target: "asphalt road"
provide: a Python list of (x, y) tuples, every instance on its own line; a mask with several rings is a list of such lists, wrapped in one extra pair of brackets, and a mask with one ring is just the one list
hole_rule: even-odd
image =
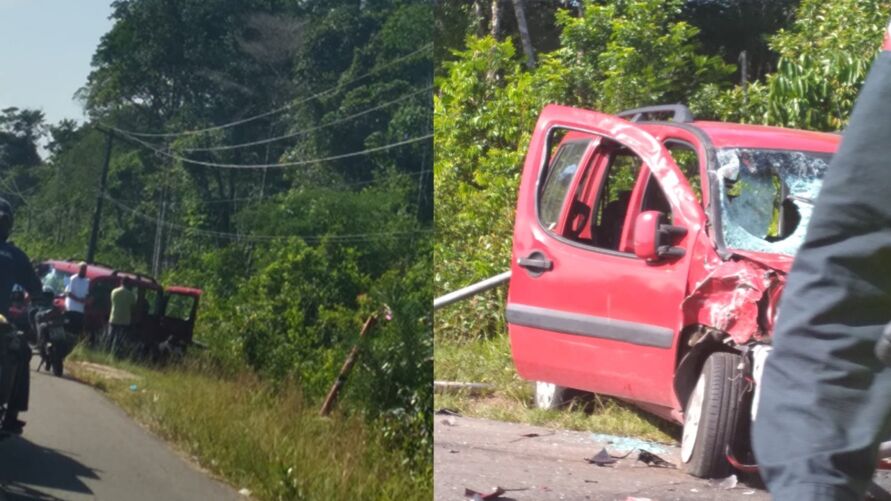
[[(465, 487), (483, 493), (491, 493), (497, 485), (508, 491), (498, 500), (625, 500), (629, 498), (660, 500), (769, 500), (769, 494), (754, 481), (741, 481), (729, 490), (673, 469), (651, 467), (639, 461), (634, 453), (612, 465), (601, 467), (585, 462), (606, 446), (609, 453), (616, 455), (626, 451), (590, 433), (550, 429), (526, 425), (460, 417), (436, 415), (435, 426), (434, 494), (437, 501), (465, 500)], [(678, 447), (659, 444), (653, 444), (663, 449), (657, 454), (664, 459), (678, 465), (680, 452)], [(891, 479), (882, 473), (879, 483), (888, 489)]]
[(85, 499), (118, 500), (225, 500), (246, 499), (229, 487), (211, 478), (181, 457), (163, 442), (139, 426), (122, 411), (94, 389), (70, 379), (62, 379), (32, 370), (32, 387), (30, 411), (20, 416), (28, 423), (22, 436), (0, 441), (0, 499), (78, 500)]

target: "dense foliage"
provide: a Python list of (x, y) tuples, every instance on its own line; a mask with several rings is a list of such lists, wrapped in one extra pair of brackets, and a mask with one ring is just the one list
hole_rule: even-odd
[[(370, 334), (340, 404), (347, 411), (366, 416), (422, 473), (432, 459), (431, 422), (432, 333), (431, 302), (432, 143), (423, 136), (431, 134), (432, 4), (423, 0), (255, 0), (234, 2), (221, 0), (114, 0), (112, 29), (103, 36), (93, 58), (93, 70), (80, 94), (90, 116), (89, 123), (44, 124), (38, 112), (9, 109), (0, 114), (0, 189), (19, 209), (14, 239), (36, 258), (83, 258), (97, 197), (104, 202), (97, 260), (122, 269), (158, 273), (165, 283), (182, 283), (204, 289), (196, 336), (209, 344), (208, 358), (222, 374), (251, 369), (284, 386), (295, 382), (312, 402), (324, 397), (368, 315), (389, 309), (393, 315)], [(106, 138), (102, 128), (111, 128), (114, 137), (106, 193), (98, 192)], [(35, 144), (45, 136), (48, 158), (41, 163)], [(288, 167), (227, 168), (282, 163)]]
[[(541, 54), (538, 67), (529, 71), (517, 51), (517, 33), (499, 40), (479, 29), (470, 4), (452, 3), (436, 36), (453, 47), (437, 72), (437, 91), (434, 99), (436, 139), (435, 184), (437, 241), (434, 249), (436, 294), (440, 294), (506, 270), (509, 264), (514, 208), (525, 149), (538, 112), (547, 102), (574, 105), (607, 112), (660, 103), (687, 102), (697, 117), (821, 130), (841, 130), (880, 43), (891, 9), (888, 0), (853, 1), (749, 2), (729, 0), (634, 0), (588, 1), (553, 6), (553, 25), (541, 28), (545, 33), (558, 29), (559, 46)], [(436, 336), (465, 339), (503, 333), (503, 289), (437, 314)], [(749, 24), (722, 31), (714, 19), (737, 12)], [(441, 31), (459, 21), (463, 12), (466, 25), (461, 43)], [(748, 52), (749, 67), (743, 80), (736, 62), (743, 49)]]

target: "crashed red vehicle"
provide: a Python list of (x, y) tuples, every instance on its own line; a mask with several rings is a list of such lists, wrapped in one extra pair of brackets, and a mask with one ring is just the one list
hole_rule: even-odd
[[(768, 352), (776, 307), (792, 257), (801, 243), (824, 172), (841, 139), (838, 135), (760, 126), (697, 121), (682, 104), (641, 108), (614, 116), (552, 104), (542, 111), (530, 144), (521, 181), (513, 241), (511, 278), (506, 310), (513, 358), (520, 375), (536, 383), (536, 403), (543, 408), (560, 404), (568, 388), (615, 396), (683, 425), (682, 458), (685, 470), (698, 477), (726, 476), (735, 460), (749, 457), (748, 429), (757, 409), (757, 380)], [(648, 120), (668, 113), (669, 121)]]
[[(202, 290), (177, 286), (163, 287), (153, 278), (142, 274), (119, 271), (103, 265), (89, 264), (86, 275), (90, 280), (90, 288), (84, 316), (84, 329), (94, 338), (106, 327), (111, 307), (110, 293), (126, 276), (132, 280), (137, 298), (136, 307), (132, 321), (134, 337), (155, 356), (159, 347), (166, 342), (182, 349), (192, 343), (194, 326)], [(51, 288), (56, 295), (55, 306), (62, 310), (64, 303), (63, 293), (70, 276), (78, 272), (78, 263), (73, 261), (51, 260), (39, 263), (37, 272), (45, 288)]]

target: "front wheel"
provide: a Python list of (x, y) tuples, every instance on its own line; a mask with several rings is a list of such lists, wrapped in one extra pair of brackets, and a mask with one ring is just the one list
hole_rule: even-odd
[(63, 367), (64, 359), (57, 357), (53, 357), (51, 361), (51, 368), (53, 375), (60, 378), (63, 374)]
[(694, 476), (704, 478), (718, 478), (727, 476), (730, 472), (731, 467), (725, 456), (727, 445), (734, 442), (744, 388), (742, 371), (740, 367), (742, 359), (739, 355), (722, 352), (718, 352), (709, 356), (704, 365), (693, 391), (690, 395), (685, 408), (681, 453), (681, 458), (686, 472)]
[(571, 398), (570, 389), (553, 383), (549, 383), (541, 381), (536, 381), (535, 392), (535, 407), (539, 409), (554, 410), (562, 408)]

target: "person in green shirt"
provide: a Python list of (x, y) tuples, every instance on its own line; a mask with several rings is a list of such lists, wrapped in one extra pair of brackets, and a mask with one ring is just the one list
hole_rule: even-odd
[(112, 291), (111, 296), (111, 310), (109, 318), (109, 331), (110, 347), (113, 354), (120, 355), (130, 343), (129, 334), (133, 311), (137, 299), (135, 294), (132, 290), (133, 284), (130, 278), (125, 277), (121, 285)]

